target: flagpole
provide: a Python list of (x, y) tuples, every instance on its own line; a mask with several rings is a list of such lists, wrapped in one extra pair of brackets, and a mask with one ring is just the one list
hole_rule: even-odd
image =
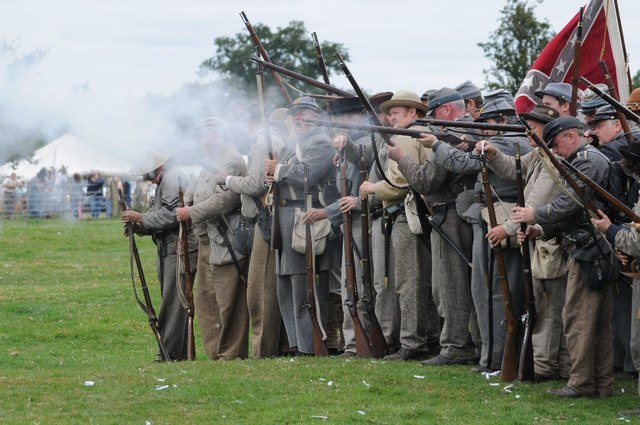
[[(617, 23), (618, 25), (623, 52), (626, 70), (627, 70), (627, 74), (628, 82), (630, 89), (634, 88), (629, 66), (625, 40), (621, 22), (621, 16), (620, 18), (619, 8), (617, 0), (613, 0), (616, 13)], [(628, 96), (628, 92), (624, 95)]]

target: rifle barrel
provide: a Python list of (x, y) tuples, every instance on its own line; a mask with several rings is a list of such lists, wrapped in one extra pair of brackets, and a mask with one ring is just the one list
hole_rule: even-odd
[(610, 95), (604, 92), (584, 77), (580, 77), (580, 81), (584, 84), (590, 89), (597, 94), (608, 103), (612, 106), (618, 111), (622, 112), (627, 118), (637, 123), (640, 123), (640, 117)]
[(525, 129), (521, 125), (501, 124), (492, 124), (481, 122), (470, 122), (447, 120), (442, 120), (426, 118), (416, 119), (416, 123), (437, 126), (456, 128), (464, 128), (484, 130), (488, 130), (509, 132), (524, 133)]

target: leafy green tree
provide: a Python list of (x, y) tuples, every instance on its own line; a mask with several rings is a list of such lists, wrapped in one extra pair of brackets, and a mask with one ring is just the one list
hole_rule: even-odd
[[(491, 60), (493, 64), (491, 68), (483, 71), (486, 77), (486, 89), (505, 88), (511, 92), (516, 93), (532, 64), (544, 47), (555, 34), (552, 30), (547, 20), (539, 21), (534, 14), (535, 5), (530, 5), (528, 0), (507, 0), (507, 3), (501, 11), (498, 28), (491, 33), (488, 41), (477, 44), (483, 49), (485, 57)], [(542, 0), (534, 0), (534, 4), (541, 3)]]
[(640, 87), (640, 70), (639, 70), (633, 75), (632, 80), (633, 88), (636, 88)]
[[(315, 79), (322, 80), (322, 75), (318, 65), (315, 48), (309, 32), (302, 21), (292, 21), (285, 27), (279, 27), (274, 31), (268, 26), (260, 23), (253, 25), (255, 31), (273, 63), (295, 71)], [(250, 61), (250, 57), (258, 57), (257, 50), (246, 30), (231, 37), (224, 36), (215, 38), (214, 42), (216, 49), (214, 56), (202, 62), (200, 66), (201, 72), (206, 73), (212, 71), (218, 72), (226, 82), (253, 94), (256, 90), (256, 65)], [(340, 69), (334, 59), (335, 52), (340, 52), (346, 61), (349, 59), (347, 49), (339, 43), (325, 41), (320, 43), (327, 69), (330, 75)], [(320, 92), (314, 88), (304, 86), (304, 91)]]

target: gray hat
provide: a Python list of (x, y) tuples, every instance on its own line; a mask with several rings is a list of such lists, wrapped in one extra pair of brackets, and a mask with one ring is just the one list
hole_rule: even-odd
[(566, 102), (571, 102), (572, 98), (572, 85), (567, 83), (548, 83), (546, 87), (543, 90), (534, 92), (536, 96), (541, 98), (545, 95), (549, 95), (557, 98)]
[(301, 109), (309, 109), (319, 114), (321, 111), (316, 101), (312, 98), (308, 96), (304, 96), (295, 99), (289, 109), (289, 113), (293, 113)]
[(518, 114), (524, 119), (541, 123), (546, 124), (550, 122), (559, 117), (559, 112), (555, 109), (543, 104), (537, 104), (532, 110), (527, 113)]
[(455, 90), (450, 88), (445, 87), (435, 91), (429, 95), (428, 102), (428, 108), (432, 111), (436, 108), (444, 104), (458, 100), (464, 99), (463, 98), (462, 94)]
[(550, 148), (553, 145), (554, 139), (559, 133), (565, 130), (573, 128), (583, 128), (582, 122), (578, 118), (571, 116), (564, 116), (556, 119), (548, 123), (544, 126), (543, 133), (543, 138), (547, 143)]
[[(595, 109), (596, 109), (607, 104), (608, 103), (604, 100), (597, 94), (589, 88), (588, 88), (583, 91), (581, 104), (578, 112), (587, 113), (593, 113)], [(599, 84), (594, 85), (598, 88), (605, 93), (609, 93), (608, 85), (599, 83)]]
[(458, 86), (454, 89), (462, 95), (465, 100), (473, 99), (482, 96), (480, 89), (469, 80), (468, 80)]
[(594, 117), (588, 122), (588, 125), (594, 125), (601, 121), (614, 120), (618, 119), (617, 111), (610, 105), (606, 104), (606, 105), (596, 109)]
[(496, 118), (515, 115), (515, 108), (506, 101), (505, 99), (499, 98), (484, 104), (480, 110), (480, 114), (475, 121), (480, 122), (484, 121), (490, 118)]
[(485, 102), (487, 102), (501, 98), (507, 101), (511, 105), (515, 107), (515, 102), (512, 94), (507, 90), (503, 88), (487, 91), (483, 95)]
[(150, 149), (149, 151), (139, 157), (139, 159), (135, 165), (130, 169), (129, 173), (134, 176), (141, 176), (151, 172), (159, 168), (166, 163), (169, 159), (169, 155), (166, 154), (155, 149)]
[(384, 113), (387, 114), (390, 108), (396, 106), (402, 106), (416, 109), (424, 113), (427, 109), (426, 105), (422, 104), (420, 101), (420, 97), (415, 93), (411, 91), (407, 90), (401, 90), (394, 93), (391, 99), (379, 105), (379, 110)]

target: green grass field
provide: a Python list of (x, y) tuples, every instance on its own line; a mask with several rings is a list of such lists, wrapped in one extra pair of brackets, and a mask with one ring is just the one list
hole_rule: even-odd
[[(156, 345), (144, 314), (134, 302), (129, 273), (128, 247), (119, 222), (112, 220), (72, 222), (16, 220), (0, 221), (0, 423), (17, 424), (312, 424), (316, 423), (355, 424), (599, 424), (640, 423), (638, 417), (620, 418), (617, 412), (640, 407), (635, 380), (616, 381), (614, 398), (559, 400), (545, 393), (547, 388), (562, 386), (561, 382), (539, 384), (515, 383), (509, 388), (497, 378), (486, 379), (463, 366), (436, 368), (421, 367), (415, 362), (396, 363), (373, 360), (344, 360), (336, 358), (294, 358), (217, 362), (207, 361), (199, 344), (197, 361), (165, 364), (154, 363)], [(148, 238), (138, 239), (148, 281), (158, 299), (153, 245)]]

